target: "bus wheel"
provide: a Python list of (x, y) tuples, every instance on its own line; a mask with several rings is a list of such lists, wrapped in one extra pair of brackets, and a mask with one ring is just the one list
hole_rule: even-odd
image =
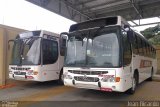
[(151, 76), (152, 77), (148, 78), (148, 81), (152, 81), (153, 79), (153, 72), (154, 74), (153, 69), (152, 67), (151, 72)]
[(139, 74), (135, 73), (132, 80), (132, 88), (131, 88), (128, 90), (129, 94), (134, 94), (136, 90), (138, 83), (138, 75)]
[(59, 84), (63, 85), (64, 83), (63, 82), (64, 78), (63, 77), (63, 68), (60, 72), (59, 78), (59, 82), (58, 80)]

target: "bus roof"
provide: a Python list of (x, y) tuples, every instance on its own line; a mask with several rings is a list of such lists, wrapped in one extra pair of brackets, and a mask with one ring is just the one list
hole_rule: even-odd
[(36, 30), (32, 31), (26, 31), (18, 34), (16, 38), (16, 39), (21, 38), (28, 38), (33, 36), (37, 37), (40, 36), (38, 37), (43, 37), (42, 33), (43, 34), (44, 34), (57, 37), (59, 38), (60, 37), (59, 34), (58, 34), (51, 32), (43, 30)]
[(56, 33), (51, 32), (44, 30), (40, 30), (44, 33), (42, 34), (52, 35), (50, 36), (60, 37), (60, 35)]
[(101, 18), (93, 19), (86, 21), (71, 25), (70, 30), (69, 28), (69, 32), (72, 32), (80, 30), (92, 28), (105, 26), (114, 25), (118, 25), (122, 26), (125, 25), (129, 25), (127, 21), (120, 16), (112, 16), (108, 17), (105, 17)]

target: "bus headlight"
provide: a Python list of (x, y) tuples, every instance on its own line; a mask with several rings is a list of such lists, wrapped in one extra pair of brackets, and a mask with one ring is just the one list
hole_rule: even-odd
[(100, 80), (103, 82), (115, 82), (115, 78), (113, 77), (104, 77)]
[(29, 75), (33, 75), (33, 70), (28, 70), (27, 73)]
[(67, 75), (68, 80), (69, 79), (73, 79), (71, 75)]
[(12, 74), (12, 72), (13, 71), (9, 70), (9, 74)]
[(39, 73), (36, 71), (30, 70), (26, 72), (28, 73), (26, 74), (31, 75), (37, 75)]
[(120, 77), (104, 77), (100, 80), (103, 82), (120, 82)]
[(101, 81), (104, 82), (108, 82), (108, 78), (102, 78)]
[(70, 75), (64, 75), (64, 79), (72, 79), (74, 78)]
[(115, 78), (113, 77), (112, 76), (109, 80), (109, 82), (115, 82)]

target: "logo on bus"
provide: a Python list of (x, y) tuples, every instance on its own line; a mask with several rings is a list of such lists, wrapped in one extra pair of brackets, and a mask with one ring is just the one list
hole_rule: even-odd
[(88, 75), (84, 74), (83, 79), (86, 80), (87, 80), (87, 76)]

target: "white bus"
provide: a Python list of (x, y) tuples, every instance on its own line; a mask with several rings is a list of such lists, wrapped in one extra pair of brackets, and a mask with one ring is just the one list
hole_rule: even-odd
[(55, 80), (59, 79), (61, 82), (62, 78), (61, 77), (63, 73), (62, 74), (63, 70), (62, 70), (64, 59), (64, 55), (61, 51), (60, 53), (60, 38), (58, 34), (57, 34), (42, 30), (39, 30), (35, 31), (29, 31), (18, 34), (18, 35), (15, 40), (12, 40), (13, 44), (12, 56), (12, 60), (10, 64), (9, 65), (9, 78), (17, 80), (32, 81), (39, 81), (41, 82), (46, 81)]
[(70, 86), (78, 88), (92, 89), (104, 91), (129, 92), (133, 94), (138, 84), (147, 79), (151, 80), (153, 75), (156, 71), (156, 50), (141, 34), (134, 31), (130, 28), (128, 23), (122, 17), (118, 16), (116, 17), (110, 17), (91, 20), (84, 22), (72, 25), (70, 28), (69, 33), (61, 33), (61, 37), (66, 40), (66, 44), (67, 48), (65, 56), (64, 66), (63, 70), (64, 78), (64, 83), (66, 86)]

